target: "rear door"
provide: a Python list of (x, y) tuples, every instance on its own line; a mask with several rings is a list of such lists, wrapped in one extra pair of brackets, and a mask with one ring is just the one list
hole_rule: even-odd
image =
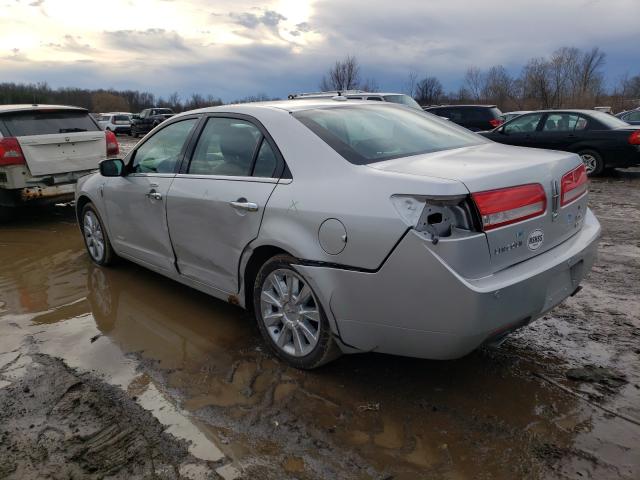
[(133, 151), (127, 166), (128, 174), (123, 177), (107, 178), (102, 190), (107, 215), (111, 239), (117, 251), (135, 259), (151, 268), (167, 272), (174, 270), (174, 257), (169, 236), (166, 219), (167, 194), (184, 154), (189, 139), (199, 119), (198, 117), (192, 117), (169, 124), (147, 139)]
[(570, 146), (581, 138), (581, 133), (586, 126), (586, 122), (579, 121), (581, 117), (577, 113), (563, 112), (550, 113), (543, 119), (541, 127), (535, 135), (534, 144), (535, 147), (559, 150), (568, 150)]
[(84, 170), (97, 169), (100, 161), (106, 158), (106, 143), (105, 134), (84, 109), (53, 109), (12, 112), (1, 116), (0, 120), (9, 136), (16, 137), (23, 151), (29, 170), (33, 176), (50, 175)]
[(238, 292), (238, 268), (242, 251), (258, 234), (265, 206), (276, 185), (283, 167), (283, 161), (274, 143), (264, 128), (249, 117), (237, 115), (210, 116), (203, 127), (189, 163), (183, 169), (184, 173), (177, 175), (170, 189), (167, 214), (169, 229), (176, 256), (178, 269), (182, 275), (229, 294)]

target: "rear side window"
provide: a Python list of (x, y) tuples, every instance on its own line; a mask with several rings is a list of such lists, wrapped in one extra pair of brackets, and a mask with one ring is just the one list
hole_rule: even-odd
[(481, 137), (458, 127), (432, 118), (412, 109), (401, 108), (382, 103), (358, 106), (353, 105), (305, 110), (294, 112), (293, 116), (306, 126), (349, 162), (356, 164), (367, 164), (385, 160), (480, 144), (486, 141)]
[(13, 112), (0, 117), (8, 134), (15, 137), (79, 132), (92, 131), (99, 131), (100, 129), (92, 119), (87, 112), (66, 110), (40, 111)]
[(232, 118), (209, 118), (201, 134), (187, 173), (201, 175), (250, 176), (254, 155), (262, 135), (259, 129), (248, 121)]

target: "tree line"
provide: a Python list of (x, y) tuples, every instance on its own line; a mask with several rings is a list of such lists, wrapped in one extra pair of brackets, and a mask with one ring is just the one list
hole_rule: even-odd
[[(529, 59), (517, 76), (511, 75), (503, 65), (496, 65), (484, 70), (474, 66), (468, 68), (462, 80), (462, 86), (456, 91), (446, 93), (440, 80), (432, 75), (421, 76), (414, 70), (409, 73), (403, 90), (421, 105), (479, 103), (495, 104), (505, 111), (562, 108), (592, 108), (599, 105), (611, 106), (616, 112), (640, 105), (640, 73), (633, 76), (625, 75), (608, 88), (604, 71), (606, 54), (597, 47), (585, 51), (574, 47), (561, 47), (548, 57), (538, 57)], [(361, 80), (361, 68), (356, 57), (348, 56), (342, 60), (338, 60), (323, 77), (319, 85), (322, 91), (358, 89), (376, 92), (377, 85), (374, 79)]]
[[(403, 90), (422, 105), (477, 103), (497, 104), (503, 111), (557, 108), (592, 108), (599, 105), (611, 106), (616, 112), (640, 105), (640, 74), (625, 75), (609, 86), (604, 71), (606, 54), (597, 47), (587, 50), (563, 46), (547, 57), (530, 58), (517, 75), (512, 75), (502, 64), (483, 69), (474, 66), (467, 68), (459, 90), (446, 92), (441, 82), (436, 76), (427, 74), (421, 75), (415, 70), (409, 72)], [(146, 91), (106, 89), (52, 88), (46, 83), (20, 83), (0, 82), (0, 104), (23, 103), (78, 105), (93, 112), (107, 112), (116, 111), (137, 112), (154, 106), (171, 108), (177, 112), (224, 104), (218, 96), (194, 93), (184, 98), (175, 92), (165, 98)], [(322, 78), (319, 86), (322, 91), (359, 89), (374, 92), (380, 88), (375, 78), (363, 78), (361, 66), (354, 55), (335, 62)], [(237, 99), (229, 103), (243, 103), (278, 99), (262, 93)]]

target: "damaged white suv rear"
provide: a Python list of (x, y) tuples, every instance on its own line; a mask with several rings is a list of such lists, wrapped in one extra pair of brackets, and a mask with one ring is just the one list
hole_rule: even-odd
[(118, 154), (119, 147), (114, 133), (102, 131), (85, 109), (67, 106), (45, 105), (0, 105), (0, 220), (11, 218), (17, 206), (49, 204), (73, 200), (76, 179), (98, 168), (99, 162), (109, 156)]

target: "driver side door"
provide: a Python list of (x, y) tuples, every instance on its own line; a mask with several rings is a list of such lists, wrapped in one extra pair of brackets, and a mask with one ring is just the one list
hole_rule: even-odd
[(492, 132), (489, 138), (502, 143), (516, 146), (535, 147), (535, 140), (539, 125), (543, 115), (542, 113), (533, 113), (519, 116), (507, 123), (502, 127)]
[(127, 257), (152, 269), (163, 272), (175, 272), (174, 257), (166, 221), (166, 204), (167, 194), (183, 156), (190, 137), (200, 118), (192, 117), (171, 123), (148, 138), (133, 151), (129, 159), (126, 176), (109, 178), (105, 184), (102, 192), (113, 245), (118, 254)]

